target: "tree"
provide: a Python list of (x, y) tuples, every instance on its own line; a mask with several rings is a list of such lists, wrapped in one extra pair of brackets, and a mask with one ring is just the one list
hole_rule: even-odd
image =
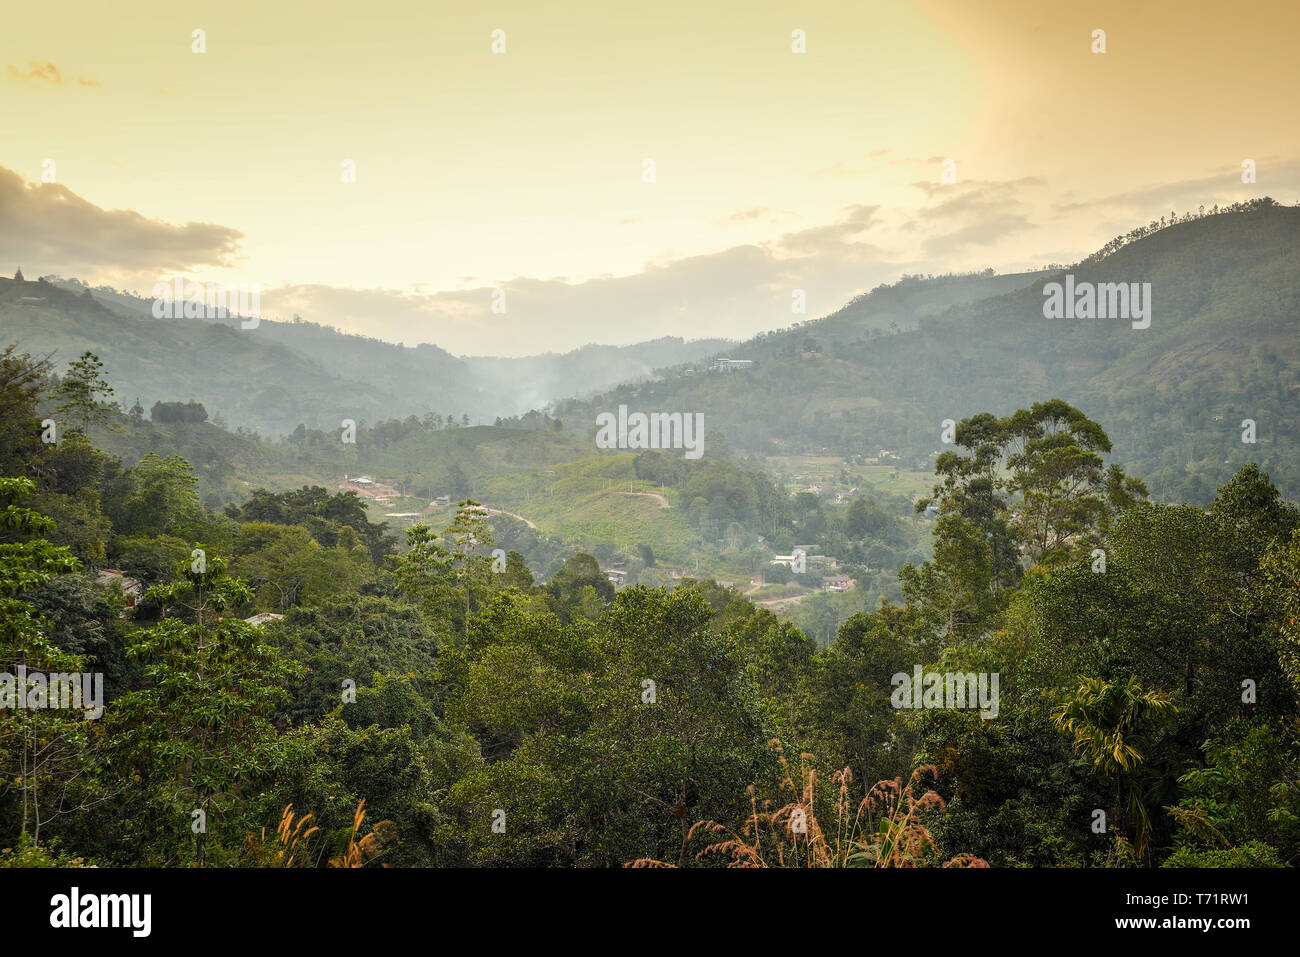
[(899, 578), (906, 600), (921, 607), (931, 620), (951, 641), (958, 642), (977, 637), (987, 629), (1004, 603), (993, 589), (992, 556), (988, 541), (977, 526), (957, 513), (940, 517), (935, 528), (934, 558), (916, 570), (909, 561), (899, 570)]
[(937, 500), (943, 513), (957, 512), (980, 528), (990, 545), (995, 591), (1009, 586), (1019, 579), (1021, 555), (1033, 563), (1065, 561), (1091, 547), (1116, 514), (1146, 498), (1147, 491), (1140, 481), (1127, 477), (1117, 465), (1105, 470), (1101, 454), (1111, 451), (1111, 443), (1102, 427), (1062, 400), (1053, 399), (1019, 410), (1003, 420), (984, 412), (957, 423), (954, 442), (968, 453), (946, 451), (936, 459), (936, 473), (944, 480), (934, 487), (933, 498), (917, 500), (918, 512)]
[(785, 585), (789, 583), (794, 577), (789, 565), (783, 564), (770, 564), (763, 569), (763, 575), (765, 583)]
[(116, 503), (107, 508), (119, 533), (152, 535), (171, 534), (187, 534), (200, 512), (197, 477), (186, 460), (177, 454), (162, 458), (150, 451), (125, 476), (125, 489)]
[(67, 372), (55, 391), (55, 397), (60, 400), (56, 412), (80, 423), (81, 431), (85, 432), (92, 423), (106, 423), (110, 416), (110, 410), (106, 402), (96, 397), (102, 396), (106, 399), (113, 394), (113, 388), (101, 377), (102, 363), (92, 352), (86, 350), (79, 359), (71, 363)]
[[(178, 566), (173, 582), (153, 587), (146, 597), (162, 606), (165, 617), (155, 626), (135, 633), (129, 654), (144, 665), (145, 686), (118, 697), (109, 716), (115, 767), (136, 784), (136, 808), (165, 861), (174, 864), (191, 844), (196, 865), (206, 863), (210, 842), (230, 854), (237, 836), (247, 832), (262, 789), (286, 754), (270, 719), (288, 696), (287, 688), (303, 671), (262, 639), (259, 630), (237, 618), (221, 616), (247, 603), (253, 595), (245, 583), (226, 574), (227, 562), (200, 545)], [(166, 614), (180, 609), (185, 619)]]
[(374, 684), (381, 674), (408, 676), (428, 707), (433, 705), (436, 690), (433, 678), (440, 643), (436, 631), (415, 606), (390, 598), (352, 595), (326, 599), (318, 606), (295, 606), (287, 611), (283, 621), (265, 630), (269, 640), (307, 668), (306, 676), (280, 714), (295, 725), (319, 720), (336, 707), (345, 678), (355, 682), (358, 689)]
[(503, 576), (503, 586), (508, 587), (513, 587), (526, 592), (531, 591), (534, 587), (534, 576), (525, 561), (524, 556), (517, 551), (512, 549), (507, 552), (506, 566)]
[(29, 473), (33, 479), (45, 471), (40, 462), (49, 454), (50, 446), (41, 441), (41, 417), (38, 410), (44, 383), (50, 371), (48, 362), (34, 360), (30, 355), (18, 352), (12, 343), (0, 351), (0, 475), (16, 476)]
[[(592, 602), (609, 602), (615, 598), (615, 588), (601, 569), (598, 560), (588, 553), (580, 552), (570, 557), (552, 577), (546, 591), (553, 597), (553, 607), (563, 620), (579, 612), (585, 606), (591, 611)], [(584, 602), (584, 588), (591, 588), (592, 594)]]
[(492, 558), (483, 552), (491, 549), (494, 543), (480, 505), (472, 500), (464, 500), (458, 504), (457, 514), (451, 524), (439, 534), (423, 523), (412, 526), (407, 533), (408, 552), (393, 562), (393, 579), (398, 593), (420, 605), (432, 620), (451, 625), (457, 631), (463, 630), (467, 618), (492, 592)]
[(114, 565), (128, 575), (141, 581), (147, 588), (170, 579), (177, 564), (186, 559), (191, 550), (190, 545), (181, 538), (166, 535), (152, 536), (138, 534), (127, 537), (117, 538), (111, 543)]
[[(0, 478), (0, 547), (0, 667), (5, 677), (0, 683), (0, 795), (14, 787), (21, 798), (21, 833), (39, 845), (42, 825), (52, 817), (82, 809), (85, 801), (75, 793), (80, 778), (98, 762), (98, 751), (83, 710), (61, 708), (48, 701), (50, 674), (79, 677), (85, 660), (56, 648), (48, 639), (35, 607), (21, 596), (77, 569), (79, 564), (67, 548), (47, 541), (55, 525), (49, 518), (18, 504), (35, 486), (26, 478)], [(23, 707), (17, 707), (17, 695), (25, 696)], [(82, 707), (89, 710), (94, 703), (81, 700)], [(27, 673), (25, 682), (15, 677)]]
[(151, 420), (160, 423), (201, 423), (207, 420), (208, 414), (205, 407), (200, 403), (195, 401), (183, 402), (170, 402), (156, 401), (150, 411)]
[(923, 660), (922, 646), (917, 640), (923, 629), (916, 610), (882, 602), (878, 611), (851, 616), (840, 628), (836, 640), (815, 655), (802, 679), (797, 708), (799, 737), (816, 753), (825, 757), (836, 771), (847, 766), (856, 780), (871, 781), (907, 772), (911, 753), (907, 745), (913, 734), (893, 720), (896, 713), (889, 705), (891, 690), (889, 676), (900, 671), (909, 672), (916, 662)]
[(1280, 665), (1298, 699), (1300, 696), (1300, 531), (1295, 531), (1287, 543), (1278, 542), (1271, 545), (1262, 566), (1264, 578), (1260, 585), (1266, 599), (1276, 603), (1277, 612), (1272, 621), (1272, 637)]
[(1059, 730), (1072, 738), (1075, 751), (1087, 759), (1095, 773), (1117, 780), (1117, 805), (1125, 809), (1135, 832), (1135, 849), (1140, 857), (1146, 851), (1152, 823), (1135, 779), (1138, 768), (1145, 760), (1153, 732), (1177, 711), (1172, 695), (1143, 689), (1139, 680), (1132, 676), (1123, 681), (1111, 682), (1085, 676), (1054, 713), (1053, 718)]
[(354, 552), (345, 547), (322, 548), (302, 527), (250, 522), (242, 526), (235, 545), (239, 555), (234, 564), (235, 571), (259, 590), (263, 607), (270, 604), (282, 611), (300, 602), (316, 603), (327, 597), (356, 592), (361, 585), (373, 579), (373, 570), (364, 551)]
[[(646, 855), (683, 863), (691, 824), (703, 817), (729, 818), (743, 814), (748, 804), (741, 781), (775, 781), (775, 761), (743, 650), (710, 627), (713, 611), (696, 589), (652, 590), (638, 587), (625, 590), (596, 622), (579, 620), (567, 625), (548, 612), (536, 613), (522, 595), (504, 593), (472, 624), (464, 647), (450, 653), (447, 676), (455, 681), (448, 704), (448, 719), (476, 732), (488, 761), (453, 784), (444, 805), (457, 816), (474, 860), (484, 864), (617, 866)], [(503, 808), (509, 821), (504, 835), (491, 833), (492, 812)]]
[(1010, 473), (1005, 486), (1016, 498), (1010, 505), (1010, 528), (1018, 537), (1034, 562), (1054, 558), (1076, 542), (1091, 544), (1093, 534), (1106, 520), (1111, 489), (1124, 487), (1122, 471), (1108, 481), (1100, 454), (1111, 451), (1111, 442), (1099, 425), (1063, 401), (1056, 399), (1036, 404), (1029, 410), (1019, 410), (1002, 423), (1005, 466)]
[(386, 532), (386, 523), (369, 523), (365, 505), (354, 491), (348, 490), (332, 493), (321, 486), (304, 486), (299, 489), (282, 492), (271, 492), (263, 488), (254, 489), (250, 497), (238, 506), (227, 505), (226, 515), (244, 522), (265, 522), (283, 525), (299, 525), (307, 529), (315, 540), (323, 546), (332, 547), (341, 543), (347, 528), (353, 541), (358, 534), (364, 541), (373, 561), (379, 563), (395, 542)]
[(448, 487), (448, 494), (455, 500), (467, 498), (471, 492), (469, 480), (459, 463), (453, 462), (448, 468), (446, 474), (446, 483)]
[(845, 529), (850, 538), (857, 540), (877, 537), (888, 528), (891, 523), (889, 516), (880, 506), (861, 497), (855, 497), (849, 508), (846, 518)]

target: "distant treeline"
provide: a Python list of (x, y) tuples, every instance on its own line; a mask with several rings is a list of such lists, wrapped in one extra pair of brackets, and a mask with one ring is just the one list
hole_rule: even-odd
[(158, 401), (151, 407), (150, 416), (153, 421), (164, 423), (198, 423), (205, 422), (208, 418), (208, 414), (203, 404), (196, 401), (182, 402), (173, 401), (169, 402)]

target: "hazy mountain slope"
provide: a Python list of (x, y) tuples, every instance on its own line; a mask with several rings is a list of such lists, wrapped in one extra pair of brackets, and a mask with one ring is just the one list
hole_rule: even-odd
[(915, 329), (921, 320), (954, 307), (968, 304), (1023, 288), (1044, 272), (997, 274), (987, 270), (978, 274), (931, 277), (908, 277), (891, 285), (882, 285), (868, 293), (857, 297), (827, 316), (802, 323), (789, 330), (762, 335), (734, 350), (737, 357), (758, 358), (778, 355), (796, 342), (801, 350), (809, 339), (819, 345), (857, 340), (865, 336)]
[[(150, 354), (165, 348), (177, 335), (172, 329), (154, 346), (153, 323), (166, 322), (180, 327), (179, 338), (193, 340), (196, 326), (220, 327), (236, 332), (244, 342), (216, 333), (205, 340), (207, 348), (220, 350), (240, 345), (238, 363), (245, 363), (258, 345), (282, 346), (334, 378), (350, 382), (338, 390), (340, 401), (320, 408), (318, 391), (305, 392), (295, 403), (296, 390), (272, 390), (257, 407), (230, 401), (230, 395), (183, 376), (145, 382), (126, 370), (108, 369), (111, 382), (119, 375), (127, 406), (138, 393), (148, 406), (156, 399), (198, 398), (233, 424), (252, 426), (276, 433), (289, 432), (300, 422), (312, 427), (335, 427), (343, 417), (370, 420), (433, 412), (485, 422), (543, 407), (554, 400), (648, 377), (657, 369), (704, 358), (726, 348), (726, 339), (687, 341), (669, 336), (624, 347), (590, 345), (565, 353), (516, 358), (459, 358), (428, 342), (411, 347), (347, 333), (311, 321), (263, 319), (255, 329), (241, 330), (238, 318), (154, 320), (151, 300), (108, 288), (89, 289), (79, 281), (52, 278), (52, 285), (75, 296), (51, 298), (45, 305), (54, 311), (89, 294), (110, 316), (93, 325), (96, 337), (71, 331), (81, 320), (44, 313), (36, 331), (20, 316), (4, 312), (0, 295), (0, 338), (24, 333), (35, 351), (91, 348), (104, 359), (114, 320), (119, 321), (139, 360), (167, 365), (173, 358)], [(248, 381), (238, 392), (246, 396), (261, 395), (268, 385)], [(284, 362), (284, 352), (277, 352), (269, 364)], [(345, 406), (355, 411), (334, 417)]]
[[(569, 427), (590, 432), (596, 413), (623, 404), (648, 410), (704, 412), (707, 431), (720, 430), (739, 448), (766, 453), (819, 450), (875, 455), (879, 448), (903, 451), (906, 459), (923, 468), (939, 446), (941, 422), (986, 410), (1000, 413), (1057, 395), (1101, 421), (1116, 442), (1116, 456), (1166, 494), (1202, 498), (1247, 459), (1260, 460), (1293, 498), (1300, 490), (1296, 385), (1300, 358), (1300, 208), (1270, 207), (1227, 213), (1173, 225), (1069, 271), (1080, 281), (1152, 282), (1155, 315), (1149, 329), (1135, 329), (1125, 320), (1044, 318), (1043, 284), (1065, 274), (1039, 274), (1021, 289), (953, 308), (920, 322), (918, 330), (852, 340), (820, 334), (825, 320), (760, 338), (750, 345), (763, 355), (751, 370), (680, 377), (619, 388), (587, 403), (564, 403), (557, 411)], [(1248, 446), (1239, 441), (1243, 417), (1257, 420), (1259, 442)], [(865, 310), (890, 290), (877, 290), (859, 304)]]
[(0, 279), (0, 340), (19, 343), (24, 350), (40, 356), (49, 355), (57, 372), (87, 349), (97, 354), (104, 363), (105, 375), (125, 409), (138, 397), (147, 410), (155, 400), (195, 399), (204, 403), (211, 415), (220, 412), (231, 422), (274, 431), (292, 428), (299, 420), (324, 428), (337, 427), (342, 418), (373, 420), (390, 415), (401, 402), (381, 385), (343, 379), (255, 330), (242, 330), (218, 323), (125, 316), (85, 296), (44, 283)]
[(597, 392), (621, 384), (652, 377), (655, 371), (680, 364), (700, 362), (733, 346), (732, 341), (720, 339), (683, 340), (677, 337), (665, 337), (624, 347), (588, 345), (567, 353), (515, 358), (467, 357), (464, 361), (476, 374), (481, 387), (513, 398), (519, 410), (543, 407), (554, 400)]

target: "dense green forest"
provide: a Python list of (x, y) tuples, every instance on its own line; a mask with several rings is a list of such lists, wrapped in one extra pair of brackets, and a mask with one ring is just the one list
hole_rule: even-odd
[[(538, 577), (517, 547), (502, 547), (473, 496), (490, 474), (465, 474), (465, 496), (440, 525), (416, 522), (399, 538), (349, 491), (308, 484), (203, 500), (200, 472), (221, 467), (221, 441), (273, 463), (284, 452), (202, 421), (192, 405), (162, 406), (157, 427), (115, 407), (97, 357), (86, 354), (60, 374), (11, 346), (0, 362), (0, 865), (38, 866), (1096, 866), (1293, 866), (1300, 855), (1300, 627), (1300, 515), (1255, 461), (1242, 463), (1204, 505), (1160, 504), (1143, 481), (1117, 464), (1105, 421), (1042, 394), (1002, 415), (953, 399), (954, 443), (934, 460), (933, 493), (911, 504), (918, 517), (861, 496), (834, 514), (814, 498), (784, 495), (761, 472), (726, 454), (693, 462), (648, 453), (596, 459), (676, 498), (675, 521), (711, 536), (733, 524), (787, 546), (812, 533), (863, 563), (903, 560), (896, 599), (850, 615), (826, 644), (709, 579), (615, 590), (594, 554), (571, 552)], [(445, 421), (392, 441), (483, 442), (514, 455), (501, 436), (525, 432), (544, 448), (573, 441), (550, 428), (448, 429)], [(53, 708), (56, 675), (102, 674), (102, 692)], [(209, 462), (191, 462), (164, 439), (185, 430), (211, 446)], [(915, 521), (932, 522), (933, 549), (916, 553)], [(128, 456), (107, 448), (153, 437), (157, 445)], [(311, 456), (312, 432), (287, 439)]]

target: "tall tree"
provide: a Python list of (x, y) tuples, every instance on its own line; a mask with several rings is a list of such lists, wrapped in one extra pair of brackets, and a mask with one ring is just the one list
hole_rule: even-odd
[(82, 432), (86, 432), (91, 424), (108, 422), (110, 409), (104, 400), (113, 394), (113, 389), (102, 377), (102, 362), (91, 351), (85, 351), (79, 359), (71, 363), (67, 372), (55, 391), (55, 396), (60, 402), (56, 411), (79, 423)]
[(227, 562), (199, 545), (179, 567), (174, 581), (151, 589), (147, 596), (168, 612), (179, 611), (184, 617), (167, 614), (156, 626), (135, 633), (129, 653), (144, 665), (145, 686), (116, 698), (110, 716), (116, 768), (138, 782), (136, 808), (165, 863), (177, 863), (191, 846), (196, 864), (207, 861), (209, 845), (229, 854), (256, 818), (249, 812), (266, 810), (256, 802), (284, 756), (284, 745), (271, 721), (278, 707), (289, 699), (287, 688), (303, 671), (264, 641), (258, 629), (226, 614), (246, 604), (253, 595), (245, 583), (226, 574)]
[(49, 446), (41, 441), (42, 428), (38, 408), (44, 385), (50, 371), (48, 362), (34, 360), (30, 355), (18, 352), (12, 343), (0, 351), (0, 475), (15, 476), (27, 474), (34, 478), (46, 474), (39, 462), (48, 455)]
[[(69, 796), (83, 774), (96, 763), (98, 751), (85, 714), (93, 703), (81, 699), (82, 710), (63, 708), (62, 691), (52, 692), (49, 674), (79, 678), (85, 659), (61, 650), (50, 641), (33, 605), (21, 596), (80, 566), (67, 547), (52, 544), (48, 539), (55, 526), (49, 518), (18, 503), (35, 488), (27, 478), (0, 478), (0, 597), (0, 743), (0, 795), (12, 788), (18, 792), (21, 806), (20, 833), (39, 845), (43, 822), (83, 806), (82, 799)], [(59, 703), (48, 700), (54, 692)]]
[(1146, 758), (1154, 732), (1177, 711), (1172, 695), (1142, 688), (1141, 683), (1136, 677), (1114, 682), (1084, 677), (1053, 715), (1057, 728), (1071, 737), (1076, 752), (1087, 759), (1095, 772), (1117, 781), (1117, 803), (1126, 813), (1135, 833), (1135, 849), (1140, 857), (1146, 851), (1151, 829), (1150, 815), (1141, 798), (1141, 789), (1137, 782), (1137, 771)]

